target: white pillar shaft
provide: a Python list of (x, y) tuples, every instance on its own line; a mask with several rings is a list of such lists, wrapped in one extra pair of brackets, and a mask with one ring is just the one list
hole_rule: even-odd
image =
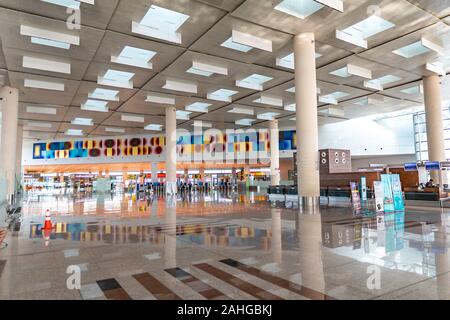
[(299, 192), (299, 196), (306, 197), (320, 197), (320, 186), (318, 156), (318, 128), (316, 86), (315, 40), (313, 33), (303, 33), (294, 37), (295, 84), (296, 96), (296, 115), (297, 149), (298, 184)]
[(22, 181), (22, 172), (23, 174), (22, 167), (22, 158), (23, 138), (23, 125), (18, 125), (17, 130), (17, 137), (16, 146), (17, 144), (16, 151), (16, 179), (21, 185)]
[(175, 194), (177, 189), (176, 186), (176, 163), (177, 165), (176, 156), (176, 139), (177, 141), (176, 132), (176, 109), (173, 107), (166, 107), (166, 115), (165, 119), (166, 123), (166, 193), (171, 194)]
[(4, 87), (0, 89), (0, 95), (2, 98), (2, 117), (0, 162), (1, 174), (6, 177), (7, 185), (7, 196), (15, 194), (16, 157), (16, 146), (17, 136), (18, 114), (18, 103), (19, 93), (17, 89), (9, 87)]
[(280, 164), (279, 157), (279, 135), (278, 120), (271, 120), (270, 123), (270, 179), (270, 183), (272, 186), (276, 186), (280, 185), (280, 173), (279, 162)]
[(154, 162), (151, 165), (152, 183), (156, 183), (158, 180), (158, 176), (157, 178), (158, 172), (158, 164)]

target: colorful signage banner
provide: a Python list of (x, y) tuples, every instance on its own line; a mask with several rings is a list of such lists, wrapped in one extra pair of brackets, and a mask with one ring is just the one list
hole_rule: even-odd
[(384, 198), (383, 185), (381, 181), (374, 181), (374, 192), (375, 200), (376, 212), (383, 212), (384, 210)]
[(363, 202), (367, 201), (367, 192), (366, 177), (362, 176), (364, 177), (361, 177), (361, 199)]
[(381, 176), (381, 180), (383, 187), (383, 201), (384, 211), (387, 212), (394, 212), (395, 210), (393, 196), (392, 180), (389, 174), (382, 174)]
[(405, 208), (403, 197), (403, 194), (401, 185), (400, 176), (397, 174), (392, 174), (391, 177), (393, 196), (394, 205), (394, 209), (397, 211), (403, 211)]

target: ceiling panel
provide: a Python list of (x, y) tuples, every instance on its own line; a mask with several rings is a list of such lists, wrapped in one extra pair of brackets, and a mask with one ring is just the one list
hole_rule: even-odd
[(21, 102), (19, 105), (19, 119), (26, 120), (37, 120), (46, 121), (59, 122), (63, 120), (68, 108), (64, 106), (50, 105), (42, 105), (30, 103), (25, 103)]

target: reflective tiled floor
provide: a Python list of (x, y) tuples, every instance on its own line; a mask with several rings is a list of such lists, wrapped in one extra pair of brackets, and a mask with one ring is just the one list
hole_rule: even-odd
[[(0, 299), (450, 299), (450, 213), (439, 209), (417, 209), (382, 215), (369, 212), (354, 214), (348, 207), (321, 206), (319, 211), (285, 208), (282, 204), (272, 205), (262, 196), (213, 193), (208, 195), (197, 194), (170, 199), (138, 197), (135, 201), (130, 195), (117, 194), (112, 196), (30, 195), (23, 200), (24, 217), (19, 231), (8, 231), (5, 240), (9, 246), (0, 250)], [(52, 212), (53, 230), (45, 232), (42, 228), (46, 208)], [(72, 288), (79, 270), (81, 289)]]

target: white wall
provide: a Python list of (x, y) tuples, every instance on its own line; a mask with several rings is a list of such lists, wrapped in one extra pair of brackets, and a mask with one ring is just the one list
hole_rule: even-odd
[(415, 153), (414, 144), (414, 128), (412, 115), (403, 116), (375, 121), (370, 118), (360, 118), (319, 126), (319, 145), (320, 149), (335, 148), (350, 149), (352, 156), (368, 156), (391, 155), (412, 155)]
[(416, 163), (416, 158), (415, 154), (410, 154), (406, 155), (396, 155), (374, 156), (352, 157), (352, 168), (354, 172), (361, 168), (367, 168), (371, 166), (371, 164), (375, 165), (376, 164), (398, 165), (402, 165), (406, 163)]

